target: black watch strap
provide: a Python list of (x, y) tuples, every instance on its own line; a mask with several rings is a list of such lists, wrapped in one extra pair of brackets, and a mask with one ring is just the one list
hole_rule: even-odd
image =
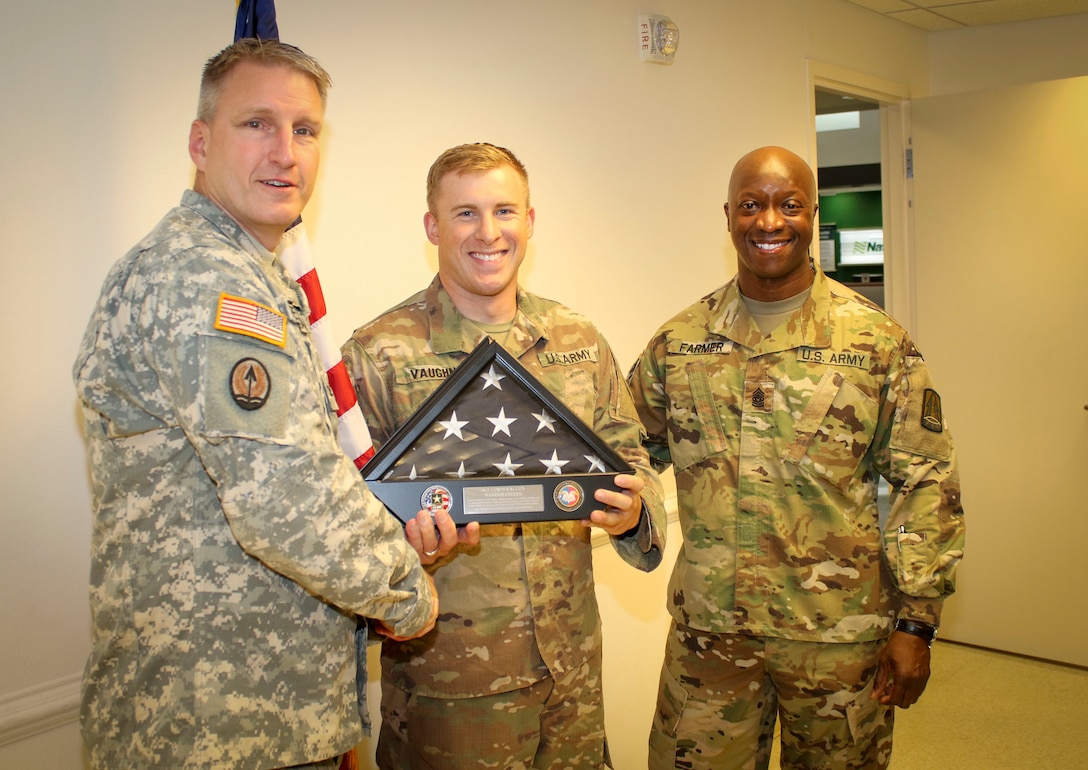
[(931, 645), (936, 635), (937, 630), (934, 626), (918, 621), (910, 620), (905, 618), (901, 618), (896, 621), (895, 630), (910, 634), (921, 638)]

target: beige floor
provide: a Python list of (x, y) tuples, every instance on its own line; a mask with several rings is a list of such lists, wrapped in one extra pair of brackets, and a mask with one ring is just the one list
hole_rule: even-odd
[[(1071, 770), (1088, 768), (1088, 671), (946, 642), (937, 641), (933, 647), (931, 680), (923, 697), (912, 709), (897, 712), (892, 766), (893, 770)], [(779, 768), (777, 748), (770, 766)]]

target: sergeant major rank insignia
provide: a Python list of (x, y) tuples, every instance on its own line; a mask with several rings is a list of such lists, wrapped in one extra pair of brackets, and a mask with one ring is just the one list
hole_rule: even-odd
[(745, 384), (745, 402), (749, 404), (751, 409), (757, 412), (765, 413), (769, 413), (773, 411), (773, 402), (774, 386), (773, 382), (750, 382)]

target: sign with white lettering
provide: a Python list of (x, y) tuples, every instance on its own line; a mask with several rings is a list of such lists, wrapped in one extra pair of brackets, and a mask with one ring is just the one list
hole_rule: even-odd
[(839, 265), (851, 266), (884, 265), (884, 243), (883, 230), (879, 228), (859, 228), (847, 229), (839, 229), (840, 249)]

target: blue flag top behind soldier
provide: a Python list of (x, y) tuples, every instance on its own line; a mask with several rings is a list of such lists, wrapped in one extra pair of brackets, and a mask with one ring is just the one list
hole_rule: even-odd
[(239, 0), (234, 37), (235, 41), (244, 38), (257, 38), (263, 40), (279, 40), (279, 35), (274, 0)]

